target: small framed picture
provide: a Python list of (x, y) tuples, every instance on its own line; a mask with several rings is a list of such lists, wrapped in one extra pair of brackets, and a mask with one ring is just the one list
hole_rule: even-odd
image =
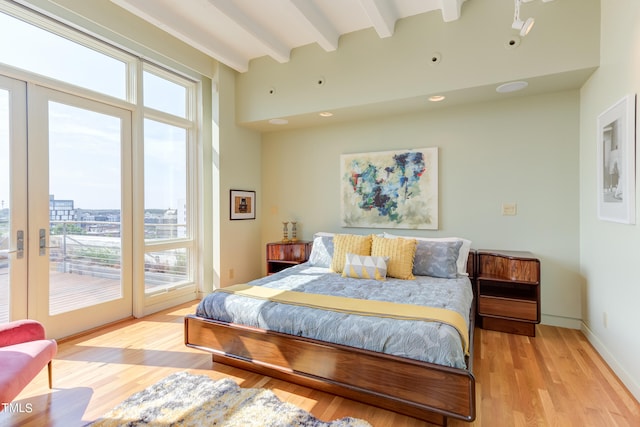
[(255, 191), (230, 190), (230, 220), (239, 220), (254, 219), (256, 218), (255, 209), (255, 199), (256, 195)]
[(635, 157), (635, 123), (636, 101), (635, 95), (627, 95), (598, 116), (597, 166), (598, 178), (598, 218), (602, 220), (630, 224), (635, 224), (635, 182), (636, 178)]

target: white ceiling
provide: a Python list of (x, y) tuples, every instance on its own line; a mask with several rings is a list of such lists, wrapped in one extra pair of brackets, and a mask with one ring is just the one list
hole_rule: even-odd
[(440, 13), (444, 22), (454, 21), (460, 18), (462, 6), (466, 0), (178, 0), (111, 0), (111, 1), (234, 69), (240, 72), (247, 72), (251, 59), (268, 56), (281, 63), (288, 62), (293, 48), (316, 43), (327, 52), (337, 50), (340, 35), (372, 27), (382, 39), (393, 35), (396, 21), (403, 18), (424, 13)]

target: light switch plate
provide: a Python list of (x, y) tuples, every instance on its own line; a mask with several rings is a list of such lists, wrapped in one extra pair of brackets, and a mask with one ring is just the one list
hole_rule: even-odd
[(509, 216), (513, 216), (517, 214), (517, 204), (515, 203), (503, 203), (502, 206), (502, 215)]

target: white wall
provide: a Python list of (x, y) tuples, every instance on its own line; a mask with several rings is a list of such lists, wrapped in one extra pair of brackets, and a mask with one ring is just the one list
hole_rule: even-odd
[[(380, 119), (306, 129), (263, 134), (262, 164), (263, 243), (281, 239), (283, 220), (299, 220), (300, 235), (309, 240), (316, 231), (365, 233), (370, 230), (340, 228), (339, 154), (437, 146), (439, 150), (439, 176), (440, 230), (406, 233), (421, 235), (458, 235), (472, 239), (474, 248), (520, 250), (530, 250), (542, 260), (542, 310), (544, 323), (579, 328), (582, 316), (581, 294), (582, 280), (579, 274), (578, 184), (579, 100), (577, 90), (545, 95), (511, 99)], [(501, 216), (502, 202), (517, 202), (517, 216)]]
[(638, 225), (625, 225), (597, 220), (596, 150), (597, 144), (597, 116), (625, 95), (640, 93), (640, 3), (636, 0), (601, 0), (601, 67), (581, 90), (580, 193), (580, 261), (581, 271), (585, 278), (584, 292), (583, 330), (589, 339), (635, 396), (640, 400), (640, 367), (637, 362), (640, 355), (640, 336), (636, 322), (640, 297), (637, 264), (640, 251), (640, 229)]

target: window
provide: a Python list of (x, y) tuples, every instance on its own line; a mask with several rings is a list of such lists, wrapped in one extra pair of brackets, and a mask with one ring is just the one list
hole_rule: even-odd
[(187, 189), (187, 149), (186, 130), (147, 119), (145, 125), (145, 223), (150, 223), (145, 228), (145, 241), (188, 237), (189, 233), (187, 221), (188, 215), (186, 211)]
[(178, 81), (174, 76), (147, 64), (143, 73), (145, 117), (144, 124), (144, 191), (145, 239), (145, 294), (154, 295), (191, 283), (192, 235), (192, 181), (188, 171), (195, 171), (194, 152), (194, 123), (187, 118), (193, 110), (190, 103), (193, 98), (194, 86), (186, 81)]
[[(127, 93), (127, 62), (118, 58), (122, 53), (114, 49), (110, 49), (106, 46), (101, 46), (103, 53), (99, 51), (0, 12), (0, 51), (2, 55), (0, 61), (8, 65), (124, 100)], [(82, 38), (86, 44), (95, 44), (96, 42), (88, 38)], [(21, 34), (20, 38), (14, 35)]]
[(146, 70), (143, 72), (144, 104), (145, 106), (183, 118), (187, 118), (187, 107), (189, 99), (188, 94), (188, 89), (183, 85), (169, 80), (170, 76), (162, 77)]
[[(144, 229), (129, 229), (133, 256), (139, 256), (130, 264), (137, 268), (144, 268), (144, 305), (155, 304), (159, 299), (194, 293), (198, 268), (195, 239), (198, 234), (195, 227), (199, 213), (195, 197), (198, 171), (196, 167), (197, 107), (197, 82), (169, 70), (158, 64), (151, 64), (108, 44), (7, 3), (0, 2), (0, 74), (9, 69), (11, 77), (43, 86), (81, 98), (85, 97), (131, 111), (133, 119), (131, 126), (131, 146), (111, 154), (116, 158), (93, 156), (105, 160), (95, 167), (86, 164), (83, 176), (71, 179), (78, 185), (91, 183), (103, 202), (100, 206), (89, 206), (61, 191), (55, 191), (56, 179), (51, 179), (52, 191), (49, 197), (50, 232), (57, 237), (70, 235), (69, 230), (104, 239), (114, 236), (113, 229), (127, 231), (123, 224), (143, 225)], [(78, 145), (95, 154), (95, 147), (89, 146), (103, 136), (97, 134), (75, 146), (66, 146), (65, 132), (72, 138), (72, 132), (56, 128), (60, 138), (49, 144), (50, 157), (60, 164), (74, 161)], [(143, 198), (144, 202), (125, 218), (119, 204), (107, 202), (110, 194)], [(108, 161), (120, 164), (129, 178), (123, 180), (122, 193), (109, 190), (108, 185), (118, 185), (120, 178), (107, 175), (106, 170), (115, 170)], [(6, 234), (2, 224), (4, 207), (0, 205), (0, 239)], [(185, 290), (168, 296), (167, 290)], [(0, 143), (0, 151), (8, 149)], [(141, 293), (142, 284), (137, 284)]]
[(9, 92), (5, 90), (0, 89), (0, 324), (9, 321), (9, 308), (8, 299), (10, 295), (9, 290), (9, 251), (11, 247), (12, 239), (10, 232), (10, 215), (11, 211), (10, 196), (10, 180), (9, 173), (10, 169), (9, 118)]

